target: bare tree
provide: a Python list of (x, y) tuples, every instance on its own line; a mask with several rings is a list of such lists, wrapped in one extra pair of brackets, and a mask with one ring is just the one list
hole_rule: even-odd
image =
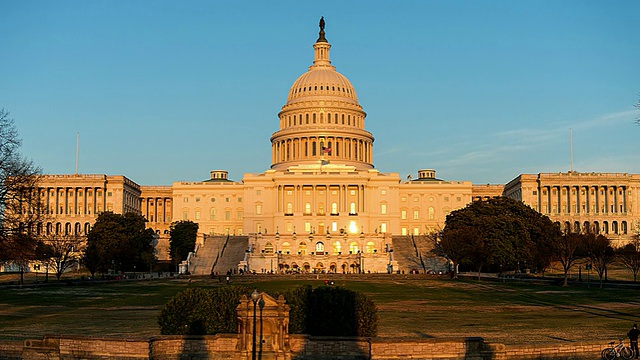
[(630, 242), (624, 246), (619, 248), (615, 250), (618, 261), (622, 263), (632, 274), (634, 283), (637, 282), (637, 277), (640, 270), (640, 234), (636, 234)]
[[(636, 121), (635, 119), (636, 123), (636, 124), (640, 125), (640, 113), (638, 116), (637, 114)], [(638, 102), (634, 105), (639, 111), (640, 109), (640, 100), (638, 100)]]
[(84, 248), (86, 243), (84, 236), (76, 234), (70, 234), (66, 235), (58, 234), (49, 234), (51, 235), (44, 236), (42, 241), (46, 250), (43, 257), (54, 273), (58, 281), (64, 272), (74, 266), (77, 266), (82, 257)]
[(564, 277), (563, 286), (568, 286), (568, 273), (578, 260), (582, 258), (580, 251), (582, 247), (583, 239), (583, 235), (576, 233), (568, 233), (563, 235), (555, 242), (551, 244), (551, 248), (550, 250), (554, 260), (557, 260), (563, 266)]
[(29, 260), (34, 258), (37, 241), (37, 235), (41, 227), (45, 211), (42, 211), (40, 197), (37, 185), (40, 178), (40, 170), (31, 161), (23, 158), (19, 151), (21, 143), (13, 119), (9, 118), (9, 113), (3, 109), (0, 109), (0, 262), (17, 264), (23, 270)]
[(583, 239), (582, 244), (584, 253), (589, 260), (592, 266), (596, 271), (599, 277), (600, 282), (600, 286), (602, 289), (604, 278), (606, 274), (608, 266), (615, 260), (615, 253), (613, 248), (611, 245), (611, 240), (603, 235), (596, 235), (592, 233), (582, 235)]

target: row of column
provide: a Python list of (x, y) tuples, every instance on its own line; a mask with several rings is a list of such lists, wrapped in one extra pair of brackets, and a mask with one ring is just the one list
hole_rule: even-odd
[[(551, 185), (540, 187), (538, 193), (539, 212), (550, 213), (573, 213), (578, 214), (583, 213), (587, 214), (618, 213), (626, 213), (628, 210), (628, 205), (627, 186), (596, 186)], [(555, 211), (552, 210), (554, 205), (556, 206)]]
[[(332, 203), (338, 204), (335, 213), (357, 213), (365, 211), (365, 192), (364, 185), (281, 185), (277, 189), (277, 211), (287, 213), (288, 210), (286, 204), (290, 202), (293, 204), (293, 212), (306, 212), (305, 205), (308, 201), (311, 205), (311, 213), (317, 213), (319, 209), (319, 203), (324, 201), (324, 213), (329, 214), (334, 213)], [(303, 193), (308, 190), (312, 193), (308, 196)], [(319, 195), (318, 191), (324, 191), (325, 195)], [(287, 195), (287, 191), (292, 191), (292, 195)], [(355, 191), (355, 195), (350, 194), (351, 190)], [(332, 191), (337, 191), (336, 195), (331, 194)], [(350, 204), (354, 204), (353, 208)]]
[(62, 215), (91, 215), (96, 214), (101, 211), (106, 211), (106, 189), (99, 187), (47, 187), (40, 190), (44, 192), (46, 198), (44, 202), (46, 207), (51, 214)]
[(286, 161), (290, 161), (316, 159), (337, 159), (370, 163), (372, 162), (372, 144), (369, 140), (339, 137), (303, 137), (277, 141), (272, 144), (272, 163), (277, 163)]
[(171, 204), (170, 206), (171, 198), (169, 197), (148, 197), (142, 199), (142, 209), (143, 215), (148, 221), (153, 222), (160, 222), (158, 223), (170, 222), (171, 210)]

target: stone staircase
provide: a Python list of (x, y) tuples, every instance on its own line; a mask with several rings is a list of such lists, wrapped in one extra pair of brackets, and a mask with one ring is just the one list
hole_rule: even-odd
[(411, 236), (392, 236), (393, 259), (398, 262), (398, 270), (402, 272), (408, 273), (412, 270), (417, 270), (421, 273), (424, 273), (423, 267), (412, 241)]
[(217, 259), (222, 251), (227, 240), (227, 235), (224, 236), (207, 236), (203, 242), (199, 246), (195, 256), (191, 256), (189, 263), (189, 270), (192, 275), (209, 275)]
[(416, 270), (423, 274), (427, 271), (444, 272), (446, 269), (446, 260), (432, 253), (433, 245), (429, 237), (423, 235), (413, 236), (410, 235), (406, 236), (392, 236), (393, 254), (394, 260), (398, 261), (398, 269), (402, 272), (408, 273), (412, 270)]
[(234, 273), (238, 270), (238, 265), (244, 258), (245, 252), (249, 247), (249, 240), (248, 236), (230, 236), (224, 247), (218, 260), (213, 267), (213, 272), (220, 275), (224, 275), (230, 270)]

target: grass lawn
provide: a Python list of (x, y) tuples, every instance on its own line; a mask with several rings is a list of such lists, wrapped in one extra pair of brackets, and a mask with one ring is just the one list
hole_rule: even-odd
[[(470, 336), (481, 336), (487, 341), (507, 344), (594, 341), (604, 342), (624, 336), (632, 323), (640, 321), (640, 290), (575, 287), (565, 288), (545, 285), (431, 278), (423, 276), (387, 276), (362, 277), (353, 276), (334, 276), (335, 285), (364, 292), (375, 301), (380, 316), (379, 337), (417, 337), (432, 338)], [(186, 279), (133, 281), (96, 284), (13, 289), (0, 289), (0, 339), (37, 338), (47, 334), (86, 335), (121, 337), (158, 335), (157, 317), (163, 304), (176, 293), (190, 286), (207, 287), (222, 286), (217, 280), (195, 279), (191, 284)], [(232, 278), (235, 283), (243, 283), (270, 293), (301, 284), (324, 285), (324, 279), (264, 275)]]

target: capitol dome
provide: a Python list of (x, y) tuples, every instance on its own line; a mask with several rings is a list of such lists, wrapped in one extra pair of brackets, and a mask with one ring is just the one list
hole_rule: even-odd
[(331, 63), (329, 55), (331, 46), (325, 38), (323, 18), (321, 19), (319, 38), (313, 46), (314, 56), (313, 63), (306, 72), (295, 80), (289, 91), (286, 103), (279, 114), (280, 123), (279, 130), (272, 135), (272, 169), (286, 169), (292, 166), (320, 164), (331, 164), (351, 166), (363, 170), (373, 168), (372, 159), (372, 146), (374, 138), (364, 127), (366, 115), (358, 101), (355, 89), (348, 79), (337, 71)]

